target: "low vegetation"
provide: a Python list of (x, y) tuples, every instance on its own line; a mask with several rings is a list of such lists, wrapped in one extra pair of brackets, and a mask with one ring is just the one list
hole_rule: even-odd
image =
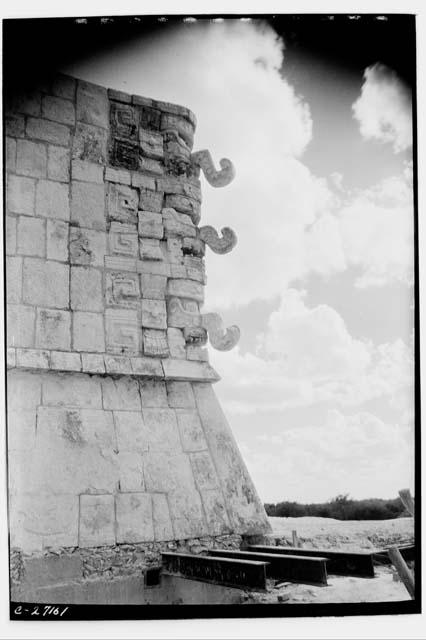
[(323, 503), (301, 504), (297, 502), (291, 502), (287, 501), (274, 504), (265, 504), (265, 509), (268, 516), (283, 517), (300, 517), (307, 516), (332, 518), (340, 520), (383, 520), (401, 517), (408, 515), (400, 499), (398, 498), (388, 500), (375, 498), (360, 500), (353, 500), (347, 494), (343, 495), (339, 495), (327, 502)]

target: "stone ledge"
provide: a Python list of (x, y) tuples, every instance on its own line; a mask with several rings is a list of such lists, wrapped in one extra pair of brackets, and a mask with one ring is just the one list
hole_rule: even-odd
[(220, 381), (220, 377), (208, 362), (168, 358), (163, 359), (143, 357), (132, 357), (109, 354), (71, 352), (41, 349), (7, 348), (7, 368), (39, 371), (74, 372), (81, 372), (91, 374), (153, 378), (168, 380), (214, 382)]

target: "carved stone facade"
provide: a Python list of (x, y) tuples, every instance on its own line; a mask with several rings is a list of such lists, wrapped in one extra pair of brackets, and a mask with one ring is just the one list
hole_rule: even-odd
[[(42, 554), (50, 549), (76, 547), (87, 550), (110, 545), (138, 544), (207, 536), (255, 534), (268, 531), (267, 519), (211, 386), (219, 377), (208, 362), (207, 336), (212, 347), (227, 351), (237, 343), (240, 331), (234, 326), (225, 330), (217, 313), (202, 313), (206, 280), (204, 261), (205, 246), (222, 255), (236, 246), (236, 234), (229, 228), (222, 229), (222, 239), (211, 226), (198, 227), (201, 217), (200, 167), (211, 186), (225, 186), (235, 174), (230, 160), (222, 160), (217, 172), (208, 151), (192, 153), (196, 117), (186, 108), (104, 88), (61, 75), (26, 99), (15, 101), (5, 114), (7, 190), (6, 194), (9, 403), (8, 410), (11, 547), (18, 554)], [(43, 107), (53, 97), (61, 103), (51, 112)]]

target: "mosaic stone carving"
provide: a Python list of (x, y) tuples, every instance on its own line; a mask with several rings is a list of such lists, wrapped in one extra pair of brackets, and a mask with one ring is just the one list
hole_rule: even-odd
[(221, 229), (222, 238), (220, 238), (216, 230), (211, 226), (204, 226), (199, 229), (199, 238), (209, 246), (211, 250), (218, 254), (225, 254), (230, 252), (237, 244), (237, 237), (235, 232), (231, 228), (225, 227)]
[(185, 327), (183, 331), (184, 338), (186, 344), (196, 346), (201, 346), (206, 344), (207, 340), (207, 332), (205, 328), (200, 326), (195, 326), (191, 327)]
[(221, 159), (219, 162), (221, 168), (219, 171), (215, 169), (211, 154), (208, 150), (201, 150), (191, 155), (191, 160), (193, 164), (200, 167), (203, 172), (206, 179), (210, 185), (217, 188), (226, 186), (231, 183), (235, 176), (235, 169), (232, 162), (226, 158)]
[(225, 330), (223, 326), (223, 322), (219, 314), (215, 313), (208, 313), (206, 314), (202, 314), (202, 325), (207, 331), (210, 343), (216, 350), (223, 351), (229, 351), (238, 343), (240, 336), (240, 329), (235, 324)]

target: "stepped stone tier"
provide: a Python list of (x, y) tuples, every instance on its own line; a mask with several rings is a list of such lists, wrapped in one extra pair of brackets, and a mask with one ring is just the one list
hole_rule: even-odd
[[(210, 225), (201, 225), (201, 172), (211, 187), (225, 187), (235, 175), (231, 161), (222, 158), (218, 170), (208, 150), (192, 152), (196, 121), (191, 111), (176, 105), (111, 90), (59, 74), (35, 88), (6, 98), (7, 241), (8, 441), (12, 577), (17, 585), (33, 574), (53, 581), (52, 559), (63, 560), (60, 576), (71, 572), (72, 579), (128, 574), (149, 562), (146, 554), (188, 539), (237, 547), (242, 535), (260, 534), (269, 530), (266, 516), (211, 385), (220, 378), (208, 362), (207, 339), (214, 349), (230, 350), (239, 339), (238, 327), (224, 328), (218, 313), (202, 313), (205, 279), (204, 257), (207, 248), (223, 255), (236, 245), (236, 234), (227, 226), (219, 233)], [(129, 549), (140, 554), (137, 561), (129, 562)]]

